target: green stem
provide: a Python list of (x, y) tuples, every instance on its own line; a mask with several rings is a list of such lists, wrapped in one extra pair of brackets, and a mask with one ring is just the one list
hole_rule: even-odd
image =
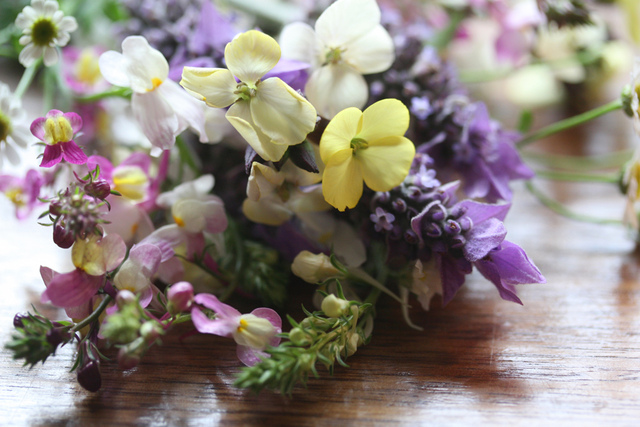
[(382, 293), (381, 289), (377, 288), (373, 288), (365, 300), (364, 303), (369, 303), (375, 306), (376, 303), (379, 297)]
[(428, 43), (440, 50), (444, 49), (453, 39), (460, 24), (465, 18), (465, 13), (462, 11), (454, 11), (449, 14), (450, 21), (446, 28), (437, 33)]
[(93, 313), (79, 323), (76, 324), (71, 330), (72, 332), (76, 332), (82, 329), (86, 326), (97, 320), (102, 313), (113, 299), (110, 295), (105, 295), (105, 297), (100, 304)]
[(519, 149), (538, 140), (586, 122), (608, 113), (622, 108), (622, 103), (621, 99), (617, 99), (607, 104), (601, 106), (581, 114), (557, 122), (543, 128), (527, 136), (518, 142), (516, 144)]
[(579, 173), (552, 171), (546, 171), (540, 170), (535, 172), (537, 177), (542, 178), (561, 181), (586, 182), (614, 183), (618, 183), (620, 179), (619, 175), (612, 175)]
[(89, 95), (76, 98), (77, 101), (85, 103), (90, 103), (98, 101), (107, 98), (112, 97), (116, 97), (129, 98), (132, 93), (131, 89), (123, 87), (117, 87), (106, 91), (92, 95)]
[(575, 213), (560, 203), (543, 194), (540, 190), (533, 185), (531, 181), (526, 181), (526, 189), (539, 200), (544, 206), (561, 215), (573, 220), (598, 224), (607, 224), (620, 225), (623, 223), (619, 220), (597, 218), (585, 215)]
[(14, 97), (21, 99), (33, 80), (38, 69), (41, 63), (41, 59), (39, 59), (30, 66), (26, 68), (22, 76), (14, 93)]
[(579, 171), (592, 171), (595, 169), (601, 169), (620, 168), (631, 159), (634, 150), (622, 150), (620, 151), (593, 156), (589, 156), (581, 157), (575, 156), (555, 155), (547, 153), (537, 153), (530, 151), (523, 151), (521, 154), (523, 158), (530, 161), (539, 163), (547, 167), (561, 169)]

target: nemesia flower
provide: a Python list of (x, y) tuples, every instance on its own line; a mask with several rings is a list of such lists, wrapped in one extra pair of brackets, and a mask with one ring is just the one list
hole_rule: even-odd
[(342, 111), (332, 119), (323, 133), (320, 143), (320, 154), (325, 166), (322, 185), (324, 198), (327, 202), (341, 211), (355, 207), (363, 192), (362, 180), (374, 191), (387, 191), (401, 183), (407, 175), (415, 154), (415, 148), (412, 142), (403, 136), (409, 125), (409, 111), (400, 101), (393, 99), (386, 99), (377, 102), (369, 107), (363, 112), (353, 107)]
[(147, 137), (155, 147), (165, 150), (173, 146), (177, 136), (189, 127), (199, 134), (201, 142), (207, 142), (206, 133), (204, 129), (204, 111), (201, 105), (185, 93), (177, 84), (168, 78), (169, 65), (163, 55), (151, 47), (146, 39), (140, 36), (129, 36), (122, 43), (122, 53), (109, 50), (100, 56), (99, 63), (102, 74), (107, 81), (118, 86), (129, 87), (133, 90), (132, 101), (133, 114)]
[(67, 113), (57, 110), (50, 110), (45, 117), (40, 117), (33, 121), (30, 129), (32, 134), (46, 144), (40, 167), (51, 167), (63, 160), (73, 164), (82, 164), (86, 163), (88, 159), (86, 155), (78, 145), (74, 142), (73, 137), (82, 127), (83, 123), (81, 118), (78, 114), (71, 112)]
[(194, 297), (194, 303), (215, 311), (215, 318), (211, 319), (196, 306), (191, 309), (192, 321), (197, 330), (202, 333), (207, 333), (234, 339), (238, 345), (237, 350), (238, 357), (246, 366), (251, 366), (259, 362), (261, 358), (268, 358), (268, 354), (262, 351), (268, 346), (277, 346), (281, 339), (276, 335), (281, 333), (282, 322), (280, 316), (273, 310), (269, 308), (257, 308), (249, 314), (242, 314), (234, 308), (221, 302), (212, 294), (199, 294)]
[(14, 144), (22, 148), (26, 147), (30, 139), (28, 122), (26, 120), (26, 112), (22, 108), (20, 100), (12, 96), (8, 86), (0, 81), (0, 171), (2, 167), (5, 156), (14, 166), (20, 162), (19, 155), (15, 149)]
[(308, 187), (319, 182), (321, 178), (320, 174), (307, 172), (295, 166), (292, 162), (287, 162), (279, 172), (269, 166), (253, 162), (247, 186), (247, 197), (242, 206), (243, 213), (252, 221), (273, 226), (281, 225), (299, 213), (306, 213), (324, 211), (331, 208), (323, 199), (321, 186)]
[(62, 51), (62, 72), (68, 86), (76, 93), (82, 95), (87, 95), (105, 90), (109, 84), (103, 77), (100, 71), (99, 62), (99, 57), (105, 50), (98, 47), (89, 47), (81, 49), (74, 46), (67, 46)]
[(44, 183), (44, 177), (37, 171), (31, 168), (24, 177), (18, 177), (10, 175), (0, 175), (0, 192), (3, 192), (15, 206), (17, 219), (23, 219), (27, 217), (39, 203), (38, 198), (40, 194), (40, 190)]
[(58, 2), (54, 0), (32, 0), (30, 6), (26, 6), (16, 18), (15, 25), (21, 30), (23, 34), (19, 40), (20, 44), (25, 46), (19, 55), (19, 61), (24, 67), (29, 67), (39, 58), (44, 55), (44, 65), (51, 66), (58, 62), (59, 56), (57, 47), (65, 46), (70, 40), (70, 33), (76, 30), (78, 26), (74, 17), (65, 15), (62, 11), (58, 10)]
[(314, 128), (316, 121), (316, 111), (310, 103), (280, 79), (274, 77), (261, 80), (280, 60), (280, 48), (275, 40), (262, 32), (252, 30), (241, 34), (228, 44), (225, 49), (225, 59), (228, 69), (185, 67), (180, 84), (191, 94), (211, 107), (222, 108), (230, 107), (226, 114), (227, 119), (263, 159), (278, 162), (290, 145), (301, 143)]
[(119, 290), (127, 290), (140, 296), (140, 302), (141, 306), (146, 307), (153, 297), (153, 286), (151, 279), (156, 272), (163, 258), (162, 251), (157, 245), (141, 243), (133, 246), (129, 252), (129, 256), (121, 265), (113, 280), (113, 286)]
[(41, 302), (49, 302), (56, 306), (65, 308), (80, 306), (88, 302), (105, 283), (105, 273), (114, 270), (121, 264), (125, 257), (127, 248), (121, 237), (116, 234), (112, 234), (102, 237), (93, 234), (85, 239), (78, 239), (73, 246), (71, 254), (73, 263), (76, 269), (69, 273), (55, 274), (48, 284), (47, 288), (41, 297)]
[(284, 27), (280, 36), (283, 56), (312, 64), (313, 71), (305, 87), (305, 94), (318, 111), (321, 116), (330, 119), (343, 109), (350, 107), (363, 108), (368, 98), (368, 87), (363, 75), (382, 72), (390, 67), (394, 59), (394, 48), (392, 38), (380, 23), (380, 10), (375, 0), (338, 0), (326, 9), (316, 21), (315, 29), (304, 23), (293, 23)]

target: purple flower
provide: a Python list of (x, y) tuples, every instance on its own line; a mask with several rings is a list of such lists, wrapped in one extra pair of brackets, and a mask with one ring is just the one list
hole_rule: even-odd
[(373, 212), (370, 216), (370, 220), (374, 223), (374, 227), (377, 232), (381, 232), (383, 230), (390, 231), (393, 227), (392, 223), (395, 219), (395, 215), (385, 211), (382, 207), (377, 207), (374, 214)]
[(39, 203), (38, 198), (40, 194), (40, 190), (44, 183), (44, 178), (37, 170), (30, 169), (23, 178), (10, 175), (0, 175), (0, 191), (4, 193), (13, 203), (15, 207), (15, 211), (17, 219), (23, 219), (27, 217)]
[(71, 112), (67, 113), (57, 110), (50, 110), (45, 117), (40, 117), (33, 121), (30, 129), (33, 135), (45, 143), (46, 145), (44, 153), (40, 167), (51, 167), (65, 160), (73, 164), (83, 164), (87, 162), (87, 156), (73, 140), (73, 136), (82, 128), (82, 119), (78, 114)]
[(238, 357), (246, 366), (251, 366), (259, 362), (261, 358), (270, 357), (263, 351), (267, 345), (277, 346), (281, 339), (277, 336), (281, 331), (282, 322), (280, 317), (274, 310), (267, 308), (257, 308), (249, 314), (242, 314), (234, 308), (221, 302), (212, 294), (199, 294), (194, 297), (194, 303), (215, 311), (215, 318), (211, 319), (196, 306), (191, 310), (192, 321), (197, 330), (202, 333), (207, 333), (234, 339), (238, 345), (237, 350)]

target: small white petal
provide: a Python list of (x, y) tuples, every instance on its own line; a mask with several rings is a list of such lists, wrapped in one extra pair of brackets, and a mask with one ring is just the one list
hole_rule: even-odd
[(122, 43), (122, 47), (123, 55), (126, 61), (127, 71), (131, 84), (131, 89), (135, 92), (141, 93), (155, 89), (154, 79), (164, 82), (168, 76), (169, 67), (167, 62), (163, 55), (157, 50), (151, 47), (146, 39), (141, 36), (128, 36)]
[(174, 111), (181, 123), (178, 132), (183, 132), (188, 126), (200, 135), (200, 142), (207, 142), (207, 138), (204, 121), (204, 105), (196, 99), (191, 96), (174, 81), (168, 79), (156, 89), (164, 98), (169, 104)]
[(59, 22), (61, 23), (57, 26), (59, 31), (68, 32), (72, 32), (74, 31), (79, 27), (75, 18), (71, 16), (66, 16)]
[(170, 105), (163, 98), (158, 92), (154, 91), (143, 94), (134, 93), (132, 97), (132, 108), (134, 116), (140, 125), (143, 132), (154, 146), (164, 149), (169, 149), (174, 145), (177, 134), (179, 124), (178, 119)]
[(365, 104), (368, 98), (368, 87), (365, 80), (361, 74), (348, 65), (342, 64), (332, 64), (322, 67), (312, 73), (304, 89), (308, 99), (316, 108), (320, 116), (329, 119), (333, 118), (337, 113), (349, 107), (355, 107), (361, 109)]
[(110, 83), (118, 86), (129, 87), (131, 83), (126, 68), (127, 62), (123, 55), (115, 51), (107, 51), (102, 54), (99, 59), (99, 68), (104, 78)]
[(279, 38), (283, 58), (292, 59), (308, 63), (315, 69), (319, 66), (320, 55), (322, 54), (322, 46), (317, 37), (312, 27), (305, 23), (297, 22), (285, 26), (282, 31)]
[(12, 144), (4, 144), (5, 151), (5, 155), (11, 164), (16, 165), (20, 164), (20, 157), (18, 153), (15, 149)]
[(43, 52), (43, 48), (33, 44), (29, 44), (20, 52), (19, 57), (19, 61), (24, 67), (28, 67), (32, 65), (37, 59), (41, 57)]
[(338, 0), (326, 9), (318, 19), (315, 26), (316, 33), (328, 48), (345, 47), (353, 41), (370, 31), (376, 26), (380, 24), (380, 10), (375, 0)]
[(46, 47), (44, 50), (44, 65), (47, 66), (51, 66), (57, 63), (59, 59), (59, 53), (56, 47)]
[(384, 27), (378, 25), (368, 33), (350, 43), (342, 57), (344, 61), (352, 66), (362, 74), (371, 74), (385, 71), (390, 67), (394, 60), (394, 44), (391, 37)]
[(30, 132), (27, 128), (19, 127), (19, 128), (14, 126), (11, 136), (17, 145), (25, 149), (29, 143), (34, 140)]
[(53, 0), (47, 0), (46, 2), (45, 0), (43, 7), (43, 11), (45, 16), (53, 16), (56, 11), (58, 11), (58, 5), (57, 1)]

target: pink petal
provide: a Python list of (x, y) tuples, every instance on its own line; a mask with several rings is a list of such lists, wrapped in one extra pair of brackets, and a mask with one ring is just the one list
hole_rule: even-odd
[(102, 285), (104, 280), (104, 276), (91, 276), (78, 269), (68, 273), (55, 275), (49, 284), (41, 299), (43, 301), (49, 301), (54, 305), (60, 307), (74, 307), (79, 306), (89, 301), (94, 294), (99, 290)]
[(45, 133), (44, 126), (46, 121), (46, 117), (39, 117), (33, 121), (30, 127), (31, 133), (37, 138), (42, 141), (44, 141)]
[(133, 247), (130, 252), (129, 257), (130, 260), (140, 266), (144, 275), (150, 278), (156, 271), (161, 261), (162, 253), (160, 249), (154, 245), (150, 244), (138, 244)]
[[(212, 310), (217, 314), (218, 318), (225, 318), (234, 319), (239, 317), (242, 315), (239, 311), (232, 307), (219, 301), (215, 295), (202, 293), (198, 294), (194, 297), (194, 302)], [(237, 321), (233, 323), (237, 325)]]
[(65, 117), (70, 123), (74, 134), (78, 132), (82, 129), (83, 123), (82, 119), (77, 113), (73, 112), (63, 113), (63, 117)]
[[(269, 320), (273, 325), (276, 329), (276, 333), (279, 334), (282, 332), (282, 320), (280, 316), (273, 309), (267, 308), (257, 308), (250, 313), (256, 316)], [(272, 346), (276, 346), (281, 342), (281, 338), (275, 335), (268, 344)]]
[(97, 155), (93, 155), (88, 157), (87, 166), (89, 170), (94, 170), (98, 164), (100, 167), (100, 177), (108, 181), (111, 181), (114, 168), (112, 164), (107, 158)]
[(55, 276), (60, 273), (58, 273), (50, 268), (45, 266), (41, 266), (40, 269), (40, 274), (46, 287), (48, 287), (50, 283), (54, 276)]
[(133, 166), (137, 166), (141, 168), (144, 172), (148, 174), (151, 163), (151, 158), (146, 154), (142, 152), (135, 152), (129, 156), (123, 161), (120, 164), (121, 167), (126, 165)]
[(64, 114), (62, 111), (54, 109), (52, 109), (46, 114), (45, 119), (51, 118), (55, 118), (60, 116)]
[(52, 167), (61, 162), (63, 156), (63, 152), (62, 148), (60, 144), (53, 145), (46, 145), (40, 167)]
[(204, 333), (212, 334), (225, 337), (231, 337), (237, 326), (237, 322), (230, 321), (229, 319), (225, 319), (219, 318), (214, 320), (210, 319), (196, 307), (194, 307), (191, 312), (192, 321), (195, 327), (199, 332)]
[(118, 234), (110, 234), (101, 239), (100, 244), (103, 249), (103, 253), (104, 267), (105, 271), (112, 271), (120, 265), (126, 255), (127, 248), (125, 243)]
[(55, 145), (60, 145), (62, 149), (62, 154), (65, 160), (70, 163), (79, 165), (87, 162), (88, 158), (81, 148), (72, 140), (67, 142), (61, 142)]
[(264, 359), (271, 356), (267, 353), (262, 351), (255, 350), (248, 346), (238, 345), (236, 352), (238, 358), (241, 362), (247, 366), (252, 366), (260, 362), (262, 357)]
[(143, 308), (148, 306), (151, 302), (154, 296), (154, 294), (153, 290), (151, 286), (147, 286), (142, 292), (143, 293), (139, 295), (139, 303)]

